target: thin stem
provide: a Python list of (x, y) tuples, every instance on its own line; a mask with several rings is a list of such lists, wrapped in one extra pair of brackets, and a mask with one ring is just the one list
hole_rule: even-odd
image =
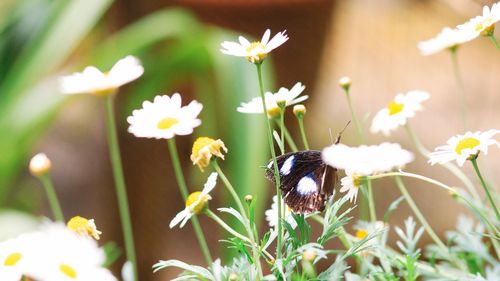
[(280, 106), (280, 146), (281, 154), (282, 156), (285, 152), (285, 143), (284, 134), (285, 120), (285, 106)]
[(252, 247), (253, 255), (260, 273), (262, 271), (260, 263), (258, 260), (259, 258), (259, 254), (257, 248), (253, 245), (257, 244), (255, 242), (256, 233), (252, 229), (246, 213), (246, 211), (240, 198), (236, 192), (233, 186), (227, 178), (218, 164), (216, 160), (212, 160), (211, 163), (214, 169), (222, 180), (227, 189), (233, 198), (235, 200), (241, 214), (244, 219), (244, 226), (247, 233), (253, 246)]
[(135, 249), (132, 226), (131, 218), (123, 172), (121, 157), (120, 153), (115, 120), (114, 113), (114, 98), (115, 94), (110, 94), (106, 96), (106, 119), (107, 137), (110, 157), (115, 184), (116, 193), (117, 197), (120, 216), (124, 238), (126, 254), (128, 261), (131, 261), (134, 279), (136, 281), (138, 280), (137, 263)]
[(493, 33), (492, 34), (487, 36), (494, 45), (498, 51), (499, 49), (500, 51), (500, 45), (496, 39), (496, 38)]
[(60, 222), (64, 222), (65, 221), (61, 206), (56, 193), (50, 174), (46, 174), (41, 176), (40, 175), (40, 179), (45, 189), (45, 190), (49, 204), (55, 220)]
[(229, 226), (220, 218), (214, 213), (211, 210), (207, 209), (206, 211), (206, 215), (210, 218), (214, 220), (216, 222), (223, 228), (227, 231), (232, 235), (248, 243), (254, 244), (249, 238), (239, 233), (235, 230)]
[(290, 148), (293, 152), (297, 152), (298, 150), (298, 148), (290, 133), (287, 128), (285, 124), (284, 124), (283, 128), (286, 142), (287, 142)]
[(305, 132), (304, 126), (304, 122), (303, 117), (301, 117), (297, 116), (298, 124), (299, 122), (299, 127), (303, 143), (306, 150), (310, 150), (309, 145), (307, 138), (307, 136)]
[(455, 48), (450, 50), (452, 51), (451, 52), (453, 67), (454, 74), (458, 89), (459, 93), (460, 111), (464, 129), (468, 128), (467, 114), (466, 110), (465, 93), (465, 89), (462, 77), (458, 63), (457, 49)]
[(351, 114), (351, 118), (352, 118), (355, 125), (358, 139), (358, 142), (361, 144), (365, 143), (365, 141), (363, 131), (361, 125), (356, 116), (350, 95), (349, 89), (346, 89), (345, 92), (348, 104), (349, 109)]
[[(474, 186), (474, 185), (466, 175), (452, 163), (443, 163), (439, 164), (448, 170), (460, 180), (461, 180), (470, 193), (476, 200), (480, 200), (480, 198)], [(430, 158), (429, 155), (430, 152), (424, 147), (420, 141), (417, 136), (413, 131), (409, 123), (408, 122), (405, 126), (406, 131), (410, 138), (417, 151), (423, 156), (428, 159)]]
[(471, 158), (470, 161), (471, 161), (477, 175), (480, 180), (481, 184), (484, 189), (487, 196), (492, 206), (496, 216), (497, 220), (500, 221), (500, 214), (498, 210), (494, 200), (480, 172), (479, 168), (477, 164), (477, 160), (475, 158)]
[(408, 204), (414, 213), (417, 218), (420, 222), (426, 231), (436, 244), (443, 249), (443, 250), (448, 251), (446, 245), (442, 242), (438, 236), (434, 231), (421, 212), (416, 204), (413, 200), (403, 183), (403, 182), (399, 176), (394, 177), (394, 178), (398, 187), (405, 198)]
[[(187, 187), (182, 170), (178, 154), (176, 145), (175, 138), (169, 138), (168, 141), (168, 146), (171, 157), (172, 163), (176, 177), (179, 188), (180, 188), (181, 194), (185, 201), (188, 196), (188, 191)], [(193, 216), (190, 220), (192, 224), (196, 236), (199, 244), (204, 256), (205, 260), (209, 266), (212, 264), (212, 258), (205, 237), (203, 233), (197, 217)]]
[(368, 205), (369, 209), (370, 217), (371, 222), (376, 222), (376, 214), (374, 198), (373, 193), (371, 180), (369, 179), (366, 180), (366, 185), (368, 193)]
[[(272, 134), (272, 130), (270, 121), (267, 115), (267, 109), (265, 101), (265, 97), (262, 78), (262, 73), (261, 64), (256, 64), (260, 91), (262, 103), (264, 111), (264, 118), (266, 119), (268, 140), (273, 161), (275, 179), (276, 187), (276, 193), (278, 198), (281, 198), (280, 181), (279, 173), (273, 141)], [(282, 218), (281, 213), (282, 208), (281, 201), (277, 200), (278, 204), (277, 208), (278, 216), (278, 229), (277, 246), (276, 253), (277, 259), (281, 259), (282, 254), (281, 254), (283, 231), (281, 222)]]

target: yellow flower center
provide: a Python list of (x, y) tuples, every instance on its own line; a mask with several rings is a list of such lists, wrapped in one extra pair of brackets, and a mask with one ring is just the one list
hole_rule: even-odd
[(4, 266), (14, 266), (21, 260), (22, 256), (22, 254), (18, 252), (16, 252), (7, 256), (7, 257), (4, 262)]
[(255, 42), (252, 42), (246, 49), (246, 51), (252, 55), (246, 57), (248, 61), (249, 61), (253, 63), (259, 62), (265, 59), (267, 55), (267, 52), (265, 51), (266, 47), (265, 45), (261, 44), (260, 40)]
[(72, 279), (76, 279), (77, 278), (77, 274), (76, 270), (72, 267), (66, 264), (60, 264), (59, 269), (61, 272), (67, 276)]
[(68, 229), (69, 229), (79, 234), (87, 236), (90, 236), (97, 240), (99, 240), (101, 232), (97, 230), (94, 220), (89, 220), (85, 218), (79, 216), (75, 216), (68, 221), (67, 225)]
[[(186, 207), (190, 207), (192, 211), (194, 214), (198, 214), (202, 212), (207, 206), (208, 200), (212, 199), (211, 198), (210, 195), (206, 195), (202, 198), (200, 199), (202, 192), (198, 191), (190, 194), (186, 200), (186, 204), (185, 202)], [(196, 205), (192, 205), (196, 203)]]
[(395, 101), (391, 101), (387, 107), (389, 111), (389, 115), (391, 115), (391, 116), (401, 112), (403, 110), (404, 106), (403, 104), (397, 103)]
[(361, 186), (362, 182), (362, 177), (358, 175), (354, 174), (352, 176), (352, 180), (354, 187), (359, 188)]
[(480, 142), (480, 141), (474, 138), (465, 138), (461, 140), (460, 140), (458, 144), (456, 145), (455, 152), (461, 156), (462, 150), (467, 149), (472, 149), (481, 143)]
[(200, 137), (193, 143), (192, 152), (190, 158), (194, 165), (197, 165), (201, 171), (207, 166), (208, 166), (213, 155), (220, 158), (224, 160), (224, 156), (221, 150), (227, 151), (225, 145), (220, 139), (216, 140), (206, 137)]
[(192, 153), (194, 155), (198, 155), (200, 152), (200, 150), (210, 145), (215, 142), (215, 140), (207, 137), (198, 137), (194, 143), (193, 142)]
[(163, 119), (158, 122), (157, 127), (159, 129), (169, 129), (176, 124), (179, 123), (178, 119), (172, 117), (168, 117)]
[(366, 230), (360, 229), (358, 231), (357, 229), (356, 236), (359, 239), (364, 239), (367, 235), (368, 237), (368, 232)]
[(279, 116), (281, 110), (280, 108), (276, 106), (277, 107), (272, 106), (274, 107), (268, 107), (267, 110), (267, 114), (269, 118), (273, 118)]

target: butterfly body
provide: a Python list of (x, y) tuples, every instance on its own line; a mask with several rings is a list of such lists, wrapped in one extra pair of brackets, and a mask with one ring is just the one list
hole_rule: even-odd
[[(277, 157), (277, 161), (280, 179), (280, 187), (284, 201), (292, 210), (294, 213), (305, 214), (323, 210), (326, 202), (332, 193), (334, 184), (336, 183), (336, 169), (325, 164), (322, 160), (321, 151), (309, 150), (284, 154)], [(266, 170), (266, 178), (275, 184), (274, 165), (272, 159), (268, 164)]]

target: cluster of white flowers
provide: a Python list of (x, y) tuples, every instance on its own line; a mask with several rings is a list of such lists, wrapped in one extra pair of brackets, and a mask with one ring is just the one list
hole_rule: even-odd
[(475, 17), (462, 24), (459, 25), (455, 28), (446, 27), (435, 37), (429, 40), (420, 42), (418, 43), (418, 47), (423, 55), (430, 55), (446, 49), (450, 49), (452, 50), (464, 43), (472, 40), (481, 35), (485, 36), (489, 36), (493, 34), (495, 23), (500, 20), (500, 2), (492, 5), (491, 9), (487, 6), (483, 6), (483, 14)]
[(116, 280), (109, 270), (103, 267), (105, 260), (105, 255), (103, 250), (99, 248), (96, 241), (86, 236), (79, 235), (65, 227), (63, 224), (51, 223), (43, 226), (39, 231), (23, 234), (16, 238), (0, 243), (0, 280), (5, 281), (19, 281), (24, 276), (30, 280), (45, 281), (76, 281), (80, 280), (85, 281), (91, 280), (108, 281), (112, 281)]

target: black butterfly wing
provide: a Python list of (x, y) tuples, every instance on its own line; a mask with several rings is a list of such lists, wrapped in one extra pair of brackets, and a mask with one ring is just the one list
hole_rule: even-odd
[[(333, 186), (336, 181), (336, 170), (326, 165), (322, 160), (320, 151), (309, 150), (285, 154), (277, 157), (277, 161), (280, 175), (280, 187), (285, 203), (291, 208), (293, 212), (303, 214), (323, 210), (326, 201), (333, 191)], [(266, 176), (271, 182), (275, 183), (273, 161), (271, 160), (268, 164), (266, 171)]]

